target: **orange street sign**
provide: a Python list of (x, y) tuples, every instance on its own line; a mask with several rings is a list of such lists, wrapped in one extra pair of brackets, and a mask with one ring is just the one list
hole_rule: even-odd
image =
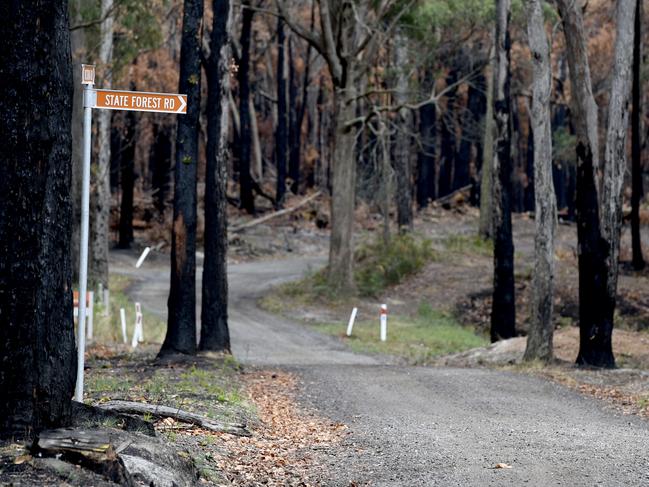
[(95, 89), (96, 99), (93, 108), (117, 110), (144, 111), (153, 112), (174, 113), (185, 114), (187, 110), (187, 95), (127, 91)]

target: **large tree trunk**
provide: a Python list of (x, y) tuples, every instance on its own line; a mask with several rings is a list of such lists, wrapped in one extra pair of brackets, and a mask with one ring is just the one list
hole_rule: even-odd
[(276, 152), (277, 181), (276, 190), (276, 205), (277, 209), (282, 208), (286, 190), (286, 176), (288, 160), (288, 119), (286, 65), (285, 47), (286, 47), (284, 27), (281, 16), (277, 21), (277, 45), (278, 49), (277, 72), (277, 88), (278, 92), (277, 97), (277, 117), (276, 140), (275, 144)]
[(526, 349), (524, 356), (525, 360), (551, 360), (553, 355), (553, 320), (554, 260), (554, 242), (556, 223), (556, 202), (553, 189), (552, 170), (552, 137), (550, 103), (552, 89), (550, 55), (540, 0), (529, 0), (527, 9), (528, 37), (534, 65), (531, 118), (534, 152), (533, 160), (535, 189), (535, 253), (531, 316)]
[(75, 379), (76, 357), (72, 310), (70, 242), (72, 212), (70, 194), (71, 170), (71, 142), (72, 80), (67, 1), (54, 2), (4, 2), (0, 4), (0, 70), (5, 88), (0, 95), (0, 212), (0, 392), (0, 438), (13, 440), (32, 437), (43, 429), (65, 424), (69, 420)]
[(355, 89), (352, 77), (348, 72), (346, 82), (340, 87), (336, 87), (334, 92), (335, 138), (334, 156), (332, 161), (333, 167), (333, 174), (331, 208), (332, 227), (330, 241), (328, 280), (330, 286), (334, 289), (340, 291), (349, 291), (354, 289), (353, 266), (353, 230), (354, 216), (356, 168), (354, 148), (354, 132), (345, 124), (355, 116)]
[[(90, 220), (92, 224), (89, 254), (90, 255), (88, 276), (90, 288), (102, 284), (103, 288), (108, 288), (108, 257), (110, 234), (110, 208), (111, 204), (110, 181), (111, 151), (111, 130), (112, 110), (96, 110), (97, 122), (97, 161), (95, 169), (92, 173), (94, 190), (91, 196), (91, 216)], [(113, 29), (114, 18), (113, 13), (113, 0), (101, 0), (101, 16), (104, 20), (101, 25), (100, 34), (100, 42), (98, 62), (101, 74), (102, 88), (110, 89), (112, 85)]]
[[(412, 188), (412, 173), (410, 160), (411, 144), (412, 116), (410, 110), (402, 109), (399, 113), (399, 125), (403, 132), (397, 134), (394, 150), (394, 163), (396, 175), (396, 179), (397, 227), (400, 233), (412, 231), (413, 227)], [(395, 97), (397, 105), (406, 103), (408, 96), (407, 57), (407, 39), (402, 32), (398, 32), (395, 38), (395, 64), (398, 70), (398, 76)]]
[[(441, 116), (441, 131), (440, 162), (438, 192), (438, 197), (442, 197), (448, 195), (456, 188), (452, 187), (456, 150), (455, 104), (456, 100), (457, 88), (453, 87), (446, 94), (447, 99), (446, 110)], [(453, 68), (446, 79), (447, 87), (457, 82), (457, 72)]]
[(298, 121), (298, 81), (296, 73), (293, 46), (293, 39), (291, 35), (288, 41), (288, 59), (289, 75), (288, 79), (289, 101), (289, 169), (288, 173), (291, 180), (291, 192), (297, 195), (299, 191), (300, 175), (300, 146), (299, 142), (301, 137), (301, 125)]
[(197, 215), (197, 177), (200, 100), (201, 61), (200, 56), (200, 29), (203, 12), (203, 0), (185, 0), (184, 5), (181, 50), (179, 92), (188, 94), (187, 114), (178, 117), (176, 148), (173, 225), (172, 234), (170, 293), (168, 301), (168, 324), (166, 336), (159, 354), (178, 353), (193, 354), (196, 350), (196, 320), (195, 263)]
[[(626, 150), (629, 119), (629, 108), (632, 80), (634, 25), (636, 6), (636, 0), (619, 0), (617, 6), (616, 38), (614, 56), (613, 77), (609, 102), (604, 171), (601, 201), (601, 219), (602, 237), (607, 242), (609, 250), (605, 263), (607, 270), (605, 331), (607, 335), (607, 340), (611, 340), (617, 289), (620, 246), (620, 237), (622, 225), (622, 210), (624, 178), (627, 167), (627, 154)], [(615, 366), (612, 361), (593, 364), (601, 366)]]
[(232, 11), (231, 0), (213, 0), (213, 26), (211, 36), (211, 52), (207, 67), (208, 97), (207, 157), (205, 183), (205, 210), (204, 263), (202, 287), (201, 332), (199, 347), (201, 350), (230, 351), (230, 341), (228, 325), (227, 234), (226, 207), (228, 116), (229, 70), (230, 53), (229, 42), (232, 20)]
[(510, 52), (511, 44), (509, 32), (510, 0), (497, 0), (496, 6), (497, 16), (496, 39), (496, 61), (494, 85), (494, 116), (496, 132), (493, 165), (494, 176), (493, 181), (494, 204), (493, 208), (494, 224), (494, 286), (491, 319), (491, 341), (495, 341), (515, 336), (515, 299), (514, 276), (514, 248), (512, 235), (511, 206), (512, 183), (510, 99)]
[(493, 46), (490, 52), (490, 60), (485, 69), (486, 85), (486, 112), (484, 126), (483, 161), (481, 172), (480, 195), (480, 206), (479, 235), (487, 240), (493, 237), (493, 134), (494, 125), (493, 104), (494, 81), (493, 70), (495, 50)]
[(636, 13), (634, 33), (632, 102), (633, 107), (632, 118), (632, 178), (631, 219), (632, 249), (632, 264), (634, 269), (641, 270), (645, 267), (645, 263), (642, 250), (640, 231), (640, 219), (639, 214), (640, 202), (644, 195), (642, 175), (641, 130), (642, 98), (641, 74), (642, 60), (642, 0), (636, 0)]
[(249, 78), (250, 60), (250, 46), (252, 31), (252, 23), (254, 12), (251, 8), (247, 8), (248, 4), (246, 1), (243, 5), (241, 40), (241, 59), (238, 73), (239, 91), (240, 134), (239, 143), (239, 171), (240, 193), (240, 206), (250, 214), (255, 214), (253, 183), (250, 170), (252, 139), (250, 113), (250, 82)]

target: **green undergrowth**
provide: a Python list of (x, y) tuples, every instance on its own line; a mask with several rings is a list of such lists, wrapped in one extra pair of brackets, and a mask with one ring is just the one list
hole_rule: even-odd
[(346, 323), (332, 323), (312, 325), (319, 331), (333, 335), (339, 336), (349, 345), (352, 350), (363, 353), (377, 353), (391, 355), (405, 358), (409, 363), (418, 365), (429, 363), (436, 357), (487, 345), (488, 341), (486, 337), (477, 335), (472, 329), (460, 325), (456, 319), (450, 315), (433, 309), (428, 304), (421, 304), (416, 315), (412, 317), (403, 316), (395, 317), (390, 316), (388, 322), (388, 332), (386, 342), (381, 342), (379, 334), (379, 319), (356, 321), (351, 338), (346, 336)]
[[(126, 295), (126, 289), (132, 284), (132, 280), (125, 276), (112, 274), (109, 278), (110, 297), (109, 301), (109, 313), (107, 313), (97, 293), (95, 295), (93, 332), (93, 340), (95, 344), (110, 344), (123, 342), (121, 327), (120, 308), (124, 308), (126, 314), (127, 336), (129, 345), (134, 330), (135, 318), (135, 303)], [(158, 316), (148, 311), (142, 307), (143, 318), (144, 340), (148, 343), (162, 343), (166, 332), (166, 323)]]
[(491, 257), (493, 254), (493, 241), (485, 239), (476, 234), (467, 235), (459, 234), (457, 235), (449, 235), (443, 242), (444, 247), (447, 252), (468, 255), (476, 255), (486, 257)]
[(381, 240), (362, 245), (355, 251), (354, 276), (357, 289), (356, 294), (341, 294), (330, 287), (327, 281), (327, 268), (307, 275), (300, 280), (283, 284), (275, 289), (275, 292), (262, 300), (262, 306), (269, 311), (281, 313), (289, 302), (297, 305), (318, 302), (323, 304), (342, 303), (356, 296), (365, 297), (376, 297), (387, 288), (398, 284), (408, 277), (418, 272), (428, 263), (437, 259), (437, 254), (432, 248), (430, 240), (411, 235), (393, 236), (388, 246)]

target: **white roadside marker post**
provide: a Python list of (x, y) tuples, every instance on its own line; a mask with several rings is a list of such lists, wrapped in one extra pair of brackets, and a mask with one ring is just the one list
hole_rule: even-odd
[(146, 247), (144, 250), (136, 263), (135, 267), (137, 268), (141, 268), (140, 267), (149, 253), (151, 249), (150, 247)]
[(358, 309), (357, 307), (354, 307), (350, 316), (347, 328), (346, 336), (350, 337), (352, 333), (353, 327), (357, 313)]
[(120, 308), (121, 328), (122, 331), (123, 343), (128, 343), (127, 333), (126, 326), (126, 319), (125, 310), (124, 308)]
[(95, 74), (95, 65), (82, 65), (82, 81), (84, 85), (83, 96), (84, 116), (83, 123), (83, 152), (81, 218), (80, 253), (79, 276), (79, 305), (78, 336), (77, 348), (78, 358), (77, 376), (74, 399), (79, 402), (83, 402), (84, 368), (85, 356), (86, 310), (87, 276), (89, 219), (89, 200), (91, 145), (92, 109), (94, 102), (93, 97), (94, 93), (93, 89)]
[(382, 304), (380, 308), (380, 338), (384, 343), (387, 339), (387, 318), (388, 318), (387, 314), (388, 312), (386, 304)]

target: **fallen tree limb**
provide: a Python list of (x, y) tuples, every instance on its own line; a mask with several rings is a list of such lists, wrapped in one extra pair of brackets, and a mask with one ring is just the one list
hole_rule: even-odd
[(458, 189), (443, 197), (433, 200), (433, 203), (440, 204), (444, 204), (450, 201), (457, 195), (461, 193), (463, 193), (470, 190), (472, 186), (471, 184), (468, 185)]
[(218, 421), (193, 413), (176, 408), (162, 405), (148, 404), (129, 401), (120, 401), (116, 400), (107, 402), (97, 407), (107, 410), (130, 414), (150, 414), (156, 417), (167, 417), (175, 419), (179, 421), (200, 426), (202, 428), (217, 432), (222, 432), (240, 436), (251, 436), (251, 434), (247, 429), (245, 424), (225, 423)]
[(288, 214), (302, 207), (319, 196), (320, 196), (321, 192), (322, 191), (318, 191), (313, 194), (305, 198), (293, 207), (283, 209), (264, 216), (250, 221), (246, 223), (233, 227), (228, 230), (231, 232), (238, 232), (245, 229), (252, 227), (277, 217)]

